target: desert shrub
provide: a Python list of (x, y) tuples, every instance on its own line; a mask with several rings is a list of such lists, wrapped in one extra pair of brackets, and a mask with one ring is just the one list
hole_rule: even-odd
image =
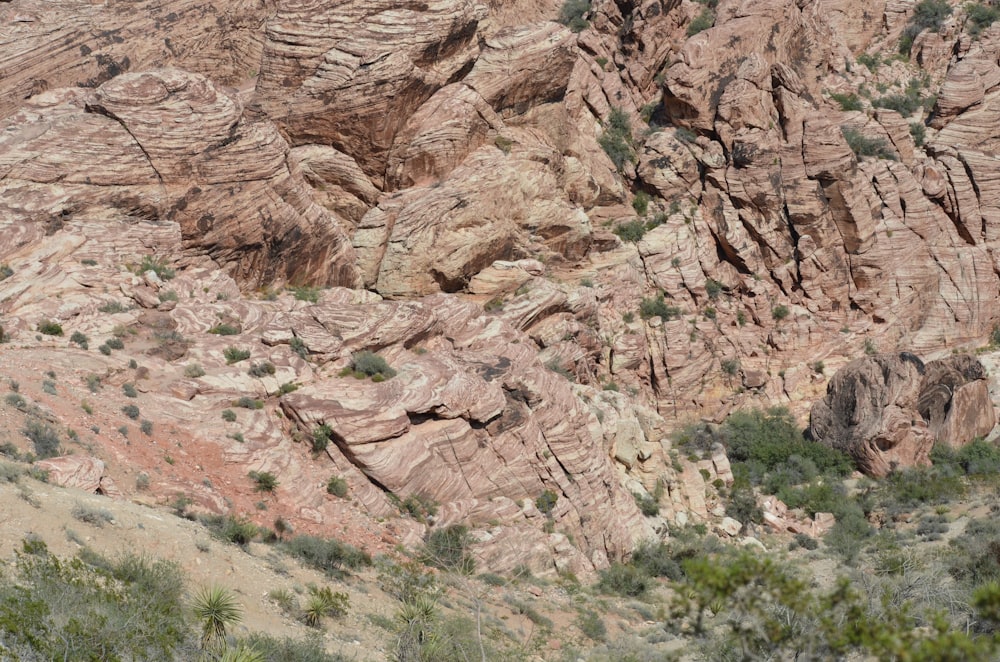
[(890, 160), (896, 160), (896, 156), (884, 139), (880, 138), (870, 138), (866, 136), (858, 130), (850, 127), (842, 127), (842, 133), (848, 145), (855, 155), (861, 157), (875, 157)]
[(558, 495), (553, 491), (547, 489), (535, 499), (535, 507), (541, 512), (546, 515), (551, 515), (552, 512), (558, 500)]
[(300, 384), (293, 382), (285, 382), (280, 385), (278, 392), (279, 396), (287, 394), (296, 391), (300, 388)]
[[(19, 466), (6, 463), (0, 463), (0, 483), (14, 483), (18, 481), (22, 472)], [(16, 459), (16, 455), (12, 457)], [(9, 454), (5, 453), (3, 454), (7, 455)]]
[(251, 350), (243, 349), (233, 346), (229, 346), (223, 350), (223, 355), (226, 360), (226, 363), (230, 365), (247, 359), (251, 357)]
[(965, 6), (967, 23), (966, 23), (969, 34), (975, 38), (1000, 18), (1000, 9), (992, 4), (969, 3)]
[(846, 500), (838, 509), (836, 522), (829, 532), (825, 535), (823, 540), (825, 545), (838, 554), (848, 563), (852, 563), (870, 538), (874, 535), (874, 530), (866, 518), (863, 511), (859, 505), (853, 501)]
[(593, 610), (587, 609), (580, 612), (576, 621), (576, 624), (580, 631), (591, 640), (600, 642), (607, 640), (607, 629), (599, 614)]
[(467, 527), (463, 525), (452, 525), (442, 529), (431, 529), (425, 537), (420, 559), (425, 563), (446, 570), (458, 572), (464, 574), (471, 574), (475, 567), (475, 561), (468, 551), (472, 539)]
[(306, 564), (330, 575), (339, 575), (344, 568), (355, 569), (365, 566), (371, 565), (371, 558), (368, 554), (353, 546), (334, 539), (325, 539), (309, 535), (299, 535), (283, 543), (281, 547), (287, 554), (299, 559)]
[[(889, 95), (873, 100), (872, 105), (876, 107), (885, 108), (897, 111), (904, 117), (908, 117), (922, 107), (921, 99), (917, 96), (906, 94)], [(879, 154), (868, 154), (877, 156)]]
[(190, 378), (198, 378), (203, 376), (206, 374), (203, 368), (197, 363), (192, 363), (185, 366), (184, 373), (185, 377)]
[(436, 515), (438, 510), (438, 504), (432, 499), (421, 494), (411, 494), (397, 504), (401, 511), (406, 514), (421, 522), (427, 521), (427, 519)]
[(598, 139), (599, 144), (620, 173), (623, 169), (626, 163), (633, 162), (634, 154), (632, 146), (633, 140), (631, 125), (628, 115), (620, 107), (612, 107), (606, 123), (605, 130)]
[(691, 37), (712, 27), (715, 22), (715, 15), (713, 10), (709, 7), (704, 7), (697, 17), (689, 24), (687, 31), (687, 36)]
[(309, 350), (305, 342), (300, 338), (296, 336), (289, 341), (289, 346), (291, 351), (303, 359), (307, 359), (309, 354)]
[(752, 485), (743, 477), (736, 479), (730, 488), (725, 510), (726, 515), (740, 522), (745, 526), (751, 523), (761, 523), (763, 519), (763, 514), (757, 502), (757, 498)]
[(111, 523), (115, 519), (111, 512), (106, 509), (85, 504), (78, 502), (73, 507), (70, 514), (77, 520), (99, 527), (103, 527), (105, 523)]
[(857, 56), (857, 62), (869, 69), (870, 73), (875, 73), (881, 59), (879, 54), (873, 54), (863, 53)]
[(924, 124), (920, 122), (912, 122), (909, 126), (909, 130), (916, 146), (919, 147), (923, 146), (926, 138), (926, 128)]
[(123, 394), (127, 397), (132, 398), (136, 398), (138, 394), (134, 384), (130, 383), (125, 383), (122, 387)]
[(236, 413), (229, 409), (226, 409), (221, 412), (222, 419), (227, 422), (234, 422), (238, 419)]
[(228, 336), (239, 335), (241, 332), (241, 327), (225, 323), (219, 323), (209, 329), (208, 333), (217, 335)]
[(275, 374), (276, 370), (275, 366), (270, 361), (266, 361), (252, 364), (247, 373), (251, 376), (259, 378)]
[(143, 419), (140, 424), (140, 431), (147, 436), (151, 436), (153, 429), (153, 423), (147, 419)]
[(642, 514), (647, 517), (654, 517), (660, 514), (660, 506), (658, 500), (651, 496), (652, 495), (635, 492), (633, 494), (634, 499)]
[(50, 395), (57, 395), (57, 391), (56, 386), (54, 381), (48, 380), (43, 380), (42, 385), (42, 391)]
[(968, 476), (985, 476), (1000, 473), (1000, 449), (994, 444), (979, 438), (958, 449), (954, 449), (944, 444), (935, 444), (931, 453), (931, 459), (934, 466), (941, 470), (948, 467), (961, 472)]
[(262, 400), (257, 399), (247, 396), (242, 396), (233, 402), (232, 401), (232, 406), (237, 407), (254, 410), (261, 409), (263, 408), (264, 404)]
[(944, 503), (965, 493), (966, 487), (961, 475), (955, 468), (946, 465), (942, 467), (900, 469), (892, 472), (880, 483), (876, 495), (878, 504), (892, 514), (908, 511), (925, 504), (931, 505)]
[(89, 340), (86, 335), (79, 331), (75, 331), (70, 338), (70, 342), (77, 344), (80, 348), (84, 349), (88, 349), (89, 344)]
[(349, 491), (349, 487), (346, 480), (338, 476), (331, 476), (327, 483), (326, 488), (327, 493), (340, 498), (347, 498)]
[(158, 297), (161, 302), (166, 302), (171, 301), (175, 302), (179, 301), (179, 296), (175, 290), (166, 290), (158, 292)]
[(121, 410), (127, 417), (133, 420), (137, 420), (140, 415), (140, 411), (138, 407), (134, 405), (125, 405)]
[(822, 480), (817, 480), (798, 487), (784, 487), (772, 492), (790, 508), (802, 508), (811, 518), (818, 512), (837, 512), (848, 497), (842, 483)]
[(619, 595), (630, 597), (638, 597), (644, 595), (651, 586), (650, 576), (634, 565), (630, 565), (615, 562), (609, 568), (600, 571), (600, 576), (597, 585), (598, 590), (603, 593)]
[(36, 328), (38, 332), (45, 335), (58, 336), (63, 336), (63, 330), (60, 324), (52, 320), (44, 319), (38, 323)]
[(262, 662), (348, 662), (348, 658), (340, 654), (326, 652), (322, 639), (317, 636), (307, 637), (303, 639), (295, 639), (288, 637), (278, 638), (262, 633), (254, 633), (238, 640), (238, 644), (255, 651), (260, 658)]
[(116, 314), (128, 310), (127, 306), (116, 300), (112, 300), (98, 307), (98, 311), (107, 314)]
[(13, 269), (9, 265), (5, 264), (0, 264), (0, 281), (6, 280), (7, 278), (11, 277), (14, 273)]
[(175, 271), (169, 266), (165, 257), (157, 258), (151, 255), (146, 255), (135, 269), (135, 273), (141, 275), (149, 271), (153, 271), (159, 279), (164, 281), (169, 280), (175, 277)]
[(627, 242), (635, 243), (641, 240), (644, 236), (647, 230), (646, 222), (636, 219), (620, 224), (613, 229), (613, 233), (619, 237), (622, 241)]
[(107, 340), (104, 344), (111, 349), (120, 350), (124, 349), (124, 343), (120, 338), (114, 337)]
[(644, 216), (647, 214), (650, 201), (650, 195), (644, 191), (640, 190), (635, 195), (632, 202), (633, 208), (639, 216)]
[(381, 375), (383, 379), (389, 379), (397, 374), (395, 370), (390, 367), (383, 357), (368, 351), (362, 351), (353, 354), (351, 360), (351, 366), (354, 371), (373, 378), (377, 376)]
[(35, 455), (40, 459), (45, 459), (59, 455), (60, 451), (60, 438), (58, 432), (48, 424), (34, 418), (30, 418), (26, 421), (22, 433), (33, 443)]
[(780, 304), (772, 308), (772, 316), (775, 320), (779, 322), (789, 317), (790, 310), (786, 305)]
[(48, 553), (43, 542), (26, 543), (0, 587), (0, 649), (22, 660), (173, 660), (187, 634), (183, 605), (183, 577), (177, 564), (128, 555), (112, 561), (89, 551), (86, 559), (60, 560)]
[[(766, 410), (737, 411), (730, 415), (719, 429), (717, 439), (726, 447), (731, 461), (735, 464), (744, 465), (742, 469), (753, 483), (761, 483), (767, 473), (787, 467), (792, 456), (797, 456), (792, 464), (802, 472), (802, 479), (807, 480), (813, 477), (808, 469), (814, 465), (818, 474), (831, 474), (835, 476), (846, 476), (853, 468), (850, 458), (844, 453), (804, 439), (789, 411), (783, 407)], [(805, 464), (806, 459), (812, 464)]]
[(216, 536), (231, 543), (244, 547), (254, 540), (259, 532), (258, 527), (247, 518), (242, 516), (236, 517), (229, 515), (224, 516), (210, 515), (201, 518), (202, 523)]
[(859, 111), (863, 109), (862, 103), (859, 97), (854, 93), (831, 93), (830, 96), (832, 100), (838, 103), (842, 111)]
[(24, 397), (17, 393), (10, 393), (5, 396), (5, 403), (19, 410), (24, 411), (27, 409), (27, 403)]
[(317, 303), (320, 297), (322, 291), (321, 288), (308, 286), (298, 286), (289, 288), (297, 300), (313, 303)]
[(640, 316), (644, 319), (648, 319), (654, 317), (659, 317), (665, 322), (680, 316), (680, 312), (679, 308), (667, 304), (664, 297), (663, 293), (658, 293), (654, 298), (643, 298), (639, 307)]
[(106, 356), (110, 355), (112, 350), (111, 349), (107, 344), (103, 344), (98, 347), (99, 352), (104, 355)]
[(569, 28), (574, 32), (580, 32), (586, 28), (589, 24), (585, 17), (590, 12), (591, 5), (590, 0), (565, 0), (560, 9), (558, 21)]
[(968, 521), (964, 531), (949, 542), (949, 553), (947, 557), (948, 571), (957, 580), (971, 585), (1000, 580), (1000, 521), (990, 518), (975, 518)]
[(274, 492), (278, 485), (277, 477), (272, 472), (263, 472), (251, 471), (247, 474), (255, 483), (255, 491), (266, 492)]

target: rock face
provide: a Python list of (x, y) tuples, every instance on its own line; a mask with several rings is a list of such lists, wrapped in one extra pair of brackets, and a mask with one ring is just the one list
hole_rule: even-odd
[(271, 123), (244, 121), (240, 99), (225, 93), (203, 76), (172, 69), (121, 75), (93, 90), (61, 89), (41, 94), (3, 122), (0, 137), (0, 177), (8, 222), (53, 232), (72, 219), (146, 219), (179, 224), (183, 246), (191, 255), (208, 255), (246, 286), (282, 281), (353, 285), (357, 282), (353, 252), (341, 221), (311, 200), (303, 177), (287, 163), (287, 146)]
[(924, 364), (917, 356), (906, 352), (893, 355), (880, 355), (853, 361), (839, 371), (830, 381), (826, 398), (813, 406), (810, 419), (810, 433), (815, 441), (843, 450), (852, 456), (861, 470), (872, 476), (883, 476), (896, 467), (928, 466), (931, 447), (937, 442), (959, 447), (990, 432), (996, 421), (982, 364), (972, 356), (960, 355)]

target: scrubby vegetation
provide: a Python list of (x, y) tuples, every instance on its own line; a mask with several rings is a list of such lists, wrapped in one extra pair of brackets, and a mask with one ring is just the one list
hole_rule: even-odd
[(951, 7), (946, 0), (920, 0), (914, 7), (914, 12), (901, 37), (899, 45), (899, 53), (909, 56), (914, 39), (923, 31), (929, 29), (935, 32), (940, 30), (944, 22), (952, 13)]
[(885, 140), (881, 138), (871, 138), (866, 136), (858, 130), (850, 127), (842, 127), (842, 133), (850, 148), (857, 156), (866, 157), (876, 157), (881, 159), (896, 160), (896, 156)]
[(397, 374), (395, 370), (391, 368), (384, 358), (370, 351), (362, 351), (353, 354), (351, 358), (351, 364), (340, 372), (340, 376), (347, 376), (351, 375), (359, 379), (371, 378), (373, 382), (381, 382), (391, 378)]
[(580, 32), (586, 28), (589, 24), (586, 17), (590, 10), (590, 0), (565, 0), (560, 10), (558, 21), (568, 27), (574, 32)]
[(631, 123), (628, 115), (621, 108), (613, 107), (606, 121), (604, 131), (598, 139), (598, 142), (619, 172), (623, 171), (625, 164), (633, 161), (635, 157), (633, 147), (633, 139)]

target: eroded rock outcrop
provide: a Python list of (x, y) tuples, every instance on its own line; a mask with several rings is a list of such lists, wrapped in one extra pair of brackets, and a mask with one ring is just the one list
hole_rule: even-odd
[(996, 422), (983, 367), (973, 356), (960, 355), (924, 364), (916, 355), (905, 353), (868, 357), (851, 362), (839, 371), (830, 381), (826, 398), (813, 406), (810, 418), (810, 433), (815, 441), (848, 452), (862, 471), (872, 476), (883, 476), (896, 467), (928, 466), (931, 447), (937, 442), (957, 447), (990, 433)]
[(287, 162), (287, 145), (270, 122), (244, 121), (240, 99), (223, 92), (205, 77), (173, 69), (121, 75), (93, 90), (61, 89), (38, 95), (2, 123), (5, 130), (0, 137), (0, 170), (7, 221), (28, 231), (56, 232), (70, 220), (137, 219), (178, 223), (188, 255), (208, 255), (246, 287), (279, 281), (350, 285), (357, 283), (353, 252), (341, 221), (313, 201), (302, 175)]

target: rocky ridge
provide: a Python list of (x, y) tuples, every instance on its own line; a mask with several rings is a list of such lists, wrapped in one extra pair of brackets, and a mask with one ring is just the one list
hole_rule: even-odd
[[(340, 509), (322, 489), (331, 471), (346, 476), (361, 511), (377, 516), (390, 512), (389, 493), (441, 501), (439, 523), (469, 521), (481, 525), (482, 554), (503, 568), (537, 549), (533, 563), (588, 570), (620, 557), (667, 520), (642, 519), (631, 496), (667, 484), (669, 521), (710, 516), (700, 471), (670, 459), (669, 428), (696, 417), (719, 418), (737, 407), (788, 402), (800, 414), (822, 393), (825, 368), (837, 368), (869, 347), (932, 354), (983, 341), (998, 319), (991, 305), (1000, 292), (989, 220), (993, 174), (991, 104), (998, 84), (994, 28), (971, 39), (959, 10), (938, 29), (917, 34), (908, 59), (888, 58), (912, 14), (890, 3), (863, 9), (851, 2), (773, 3), (722, 0), (703, 31), (693, 25), (707, 10), (693, 2), (592, 3), (581, 33), (545, 20), (519, 23), (515, 10), (452, 0), (427, 4), (298, 2), (234, 4), (158, 3), (135, 15), (120, 5), (15, 1), (3, 6), (0, 154), (1, 262), (13, 271), (0, 285), (9, 375), (57, 355), (77, 377), (131, 378), (114, 360), (34, 332), (43, 319), (92, 337), (131, 327), (144, 339), (135, 358), (145, 397), (201, 451), (243, 468), (272, 471), (300, 489), (283, 497), (300, 525), (324, 527)], [(336, 375), (359, 350), (379, 351), (401, 374), (383, 383), (356, 382)], [(242, 394), (268, 403), (249, 414), (243, 443), (229, 441), (216, 413)], [(225, 510), (225, 495), (187, 473), (162, 486), (161, 495), (191, 492), (209, 509)], [(252, 378), (220, 355), (233, 342), (275, 366), (275, 376)], [(285, 285), (334, 286), (312, 304), (267, 294)], [(151, 256), (179, 270), (175, 280), (121, 270)], [(314, 458), (302, 442), (322, 423), (335, 432), (324, 456)], [(135, 451), (99, 436), (112, 473)], [(864, 96), (872, 87), (927, 102), (908, 108)], [(560, 495), (549, 526), (532, 501), (547, 489)], [(609, 157), (616, 112), (632, 124)], [(239, 324), (239, 337), (225, 340), (208, 332), (219, 323)], [(413, 543), (423, 526), (406, 520), (394, 534)], [(637, 241), (622, 241), (610, 231), (639, 221)], [(880, 147), (883, 159), (856, 152), (859, 136)], [(205, 376), (183, 377), (189, 361), (199, 361)], [(726, 481), (722, 459), (704, 471)], [(116, 301), (121, 313), (99, 313)]]

